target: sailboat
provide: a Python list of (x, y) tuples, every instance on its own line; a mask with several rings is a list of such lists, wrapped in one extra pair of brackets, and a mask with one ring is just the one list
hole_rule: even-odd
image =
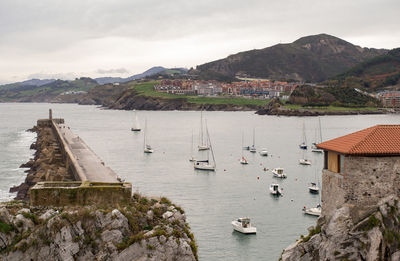
[[(216, 163), (214, 155), (213, 150), (211, 143), (210, 138), (208, 131), (207, 124), (206, 125), (206, 132), (208, 140), (209, 148), (209, 149), (207, 152), (207, 159), (205, 160), (195, 160), (194, 163), (194, 168), (199, 170), (214, 171), (215, 171), (216, 167)], [(209, 155), (211, 151), (212, 159), (212, 163), (210, 162)]]
[(193, 154), (193, 141), (194, 143), (193, 138), (193, 130), (192, 130), (191, 145), (191, 156), (189, 160), (190, 161), (192, 162), (195, 161), (195, 158)]
[(131, 129), (131, 131), (135, 131), (136, 132), (141, 131), (141, 128), (140, 128), (137, 116), (136, 110), (134, 110), (134, 120), (133, 125)]
[(305, 125), (303, 121), (302, 139), (302, 143), (299, 145), (300, 149), (307, 150), (307, 143), (305, 129)]
[(207, 145), (208, 139), (208, 137), (205, 137), (203, 131), (203, 121), (202, 110), (201, 113), (200, 129), (199, 138), (199, 142), (198, 149), (199, 151), (204, 150), (209, 150), (210, 148), (208, 144)]
[(299, 160), (299, 164), (302, 165), (311, 165), (311, 161), (307, 159), (306, 159), (305, 155), (305, 151), (303, 150), (302, 154), (302, 158), (300, 159)]
[(147, 143), (146, 137), (147, 129), (147, 119), (145, 119), (145, 123), (144, 136), (144, 141), (143, 145), (144, 153), (153, 153), (154, 151), (152, 147), (148, 144)]
[(240, 161), (240, 163), (245, 165), (248, 164), (248, 160), (244, 157), (243, 152), (244, 148), (243, 150), (243, 145), (244, 135), (242, 132), (242, 153)]
[(250, 148), (249, 151), (253, 153), (257, 152), (256, 151), (255, 144), (255, 128), (253, 128), (253, 144)]
[(319, 137), (316, 137), (316, 139), (314, 143), (312, 145), (312, 152), (321, 153), (323, 153), (323, 150), (316, 147), (316, 144), (317, 142), (320, 143), (322, 142), (322, 135), (321, 126), (321, 122), (320, 118), (318, 118), (319, 122)]

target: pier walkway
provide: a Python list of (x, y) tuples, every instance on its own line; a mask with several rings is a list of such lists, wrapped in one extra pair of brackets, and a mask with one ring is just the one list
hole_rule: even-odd
[(58, 133), (60, 142), (63, 142), (64, 149), (69, 153), (71, 158), (71, 162), (75, 165), (74, 167), (78, 177), (81, 181), (102, 182), (119, 182), (118, 177), (114, 171), (110, 168), (105, 166), (103, 161), (97, 156), (81, 138), (73, 133), (69, 127), (62, 123), (58, 124), (53, 121), (54, 126)]

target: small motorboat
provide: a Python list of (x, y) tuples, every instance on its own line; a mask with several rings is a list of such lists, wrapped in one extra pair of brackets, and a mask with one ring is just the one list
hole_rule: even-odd
[(303, 211), (304, 213), (305, 214), (319, 217), (321, 215), (321, 211), (322, 209), (320, 204), (319, 203), (316, 207), (307, 209), (304, 205)]
[(271, 184), (269, 188), (271, 194), (275, 196), (281, 196), (282, 194), (282, 188), (280, 188), (279, 184)]
[(190, 157), (189, 160), (190, 162), (194, 162), (196, 160), (193, 155), (192, 157), (191, 155), (191, 159)]
[(254, 145), (252, 145), (249, 150), (250, 152), (255, 153), (256, 151), (256, 149)]
[(311, 161), (307, 159), (303, 159), (305, 158), (301, 159), (300, 158), (299, 163), (301, 165), (311, 165)]
[(281, 178), (287, 178), (286, 174), (284, 174), (284, 169), (282, 168), (277, 167), (279, 168), (274, 168), (272, 171), (274, 177)]
[(252, 226), (250, 222), (250, 218), (246, 217), (242, 217), (244, 218), (238, 218), (238, 219), (231, 222), (232, 225), (234, 230), (244, 234), (255, 234), (256, 232), (256, 227)]
[(244, 165), (248, 164), (248, 160), (244, 157), (243, 156), (240, 160), (240, 163)]
[(268, 151), (264, 148), (262, 149), (261, 150), (259, 153), (261, 156), (268, 156)]
[(308, 188), (310, 193), (314, 194), (318, 194), (319, 192), (319, 188), (316, 183), (312, 182)]

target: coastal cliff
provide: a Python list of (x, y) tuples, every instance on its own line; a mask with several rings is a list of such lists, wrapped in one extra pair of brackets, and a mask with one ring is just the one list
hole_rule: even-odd
[(185, 215), (182, 209), (174, 205), (166, 198), (156, 199), (149, 199), (136, 193), (132, 199), (124, 202), (114, 208), (102, 206), (68, 207), (55, 208), (47, 207), (29, 207), (26, 203), (17, 201), (0, 204), (0, 260), (16, 260), (20, 261), (45, 260), (137, 260), (143, 261), (170, 260), (197, 261), (197, 248), (189, 227), (185, 220)]
[(309, 228), (309, 235), (303, 236), (296, 242), (284, 250), (281, 256), (280, 260), (285, 261), (306, 261), (329, 260), (400, 260), (400, 202), (398, 197), (390, 196), (379, 202), (375, 208), (371, 209), (370, 213), (360, 220), (355, 220), (352, 217), (351, 206), (344, 205), (342, 208), (336, 209), (329, 220), (325, 220), (325, 217), (321, 217), (318, 221), (316, 227)]

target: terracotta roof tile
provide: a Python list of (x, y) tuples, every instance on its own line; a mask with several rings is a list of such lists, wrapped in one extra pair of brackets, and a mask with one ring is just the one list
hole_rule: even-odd
[(318, 144), (317, 147), (326, 150), (338, 152), (343, 154), (360, 155), (400, 155), (400, 125), (377, 125), (372, 127), (356, 132), (337, 138)]

